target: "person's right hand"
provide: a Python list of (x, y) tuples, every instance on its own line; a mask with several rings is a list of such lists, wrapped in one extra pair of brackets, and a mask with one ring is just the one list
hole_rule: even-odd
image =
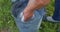
[(49, 0), (29, 0), (29, 1), (26, 7), (23, 12), (24, 17), (24, 21), (26, 21), (32, 17), (33, 13), (35, 10), (36, 9), (40, 8), (48, 4)]
[(24, 9), (23, 13), (24, 17), (24, 21), (26, 21), (30, 19), (33, 15), (33, 11), (26, 11), (28, 10), (25, 11)]

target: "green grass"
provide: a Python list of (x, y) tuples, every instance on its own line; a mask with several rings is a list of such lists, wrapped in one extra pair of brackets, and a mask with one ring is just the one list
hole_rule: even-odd
[[(12, 32), (18, 32), (18, 30), (15, 23), (13, 18), (10, 13), (11, 4), (9, 0), (0, 0), (0, 32), (4, 31), (5, 32), (6, 30)], [(57, 32), (57, 29), (60, 28), (60, 24), (58, 23), (52, 23), (47, 21), (43, 21), (41, 25), (41, 28), (38, 30), (41, 32)], [(47, 14), (45, 15), (49, 16), (53, 15), (54, 7), (54, 0), (50, 0), (52, 1), (46, 6), (46, 10)]]

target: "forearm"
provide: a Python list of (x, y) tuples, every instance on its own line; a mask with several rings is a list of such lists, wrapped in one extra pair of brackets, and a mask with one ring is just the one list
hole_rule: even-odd
[(42, 7), (47, 5), (49, 2), (49, 0), (29, 0), (29, 1), (25, 9), (25, 10), (34, 11), (34, 10)]

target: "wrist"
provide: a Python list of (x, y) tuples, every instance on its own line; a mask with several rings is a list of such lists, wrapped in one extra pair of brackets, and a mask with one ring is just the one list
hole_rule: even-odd
[(30, 12), (30, 13), (34, 12), (34, 9), (33, 9), (26, 7), (24, 10), (24, 12)]

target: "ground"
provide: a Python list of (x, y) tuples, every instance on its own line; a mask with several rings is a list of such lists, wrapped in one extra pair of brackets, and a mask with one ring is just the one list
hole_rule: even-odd
[[(11, 5), (10, 0), (0, 0), (0, 32), (18, 32), (18, 30), (14, 21), (13, 17), (12, 17), (10, 12), (12, 11), (10, 11)], [(42, 32), (57, 32), (58, 28), (60, 28), (60, 24), (58, 23), (53, 23), (46, 21), (42, 21), (41, 27), (40, 27), (39, 31)], [(49, 16), (53, 15), (54, 9), (54, 0), (50, 0), (52, 1), (46, 6), (46, 12), (47, 14), (45, 15)]]

